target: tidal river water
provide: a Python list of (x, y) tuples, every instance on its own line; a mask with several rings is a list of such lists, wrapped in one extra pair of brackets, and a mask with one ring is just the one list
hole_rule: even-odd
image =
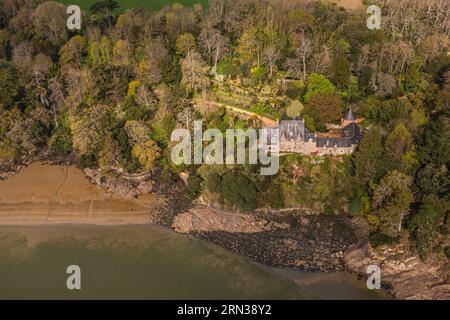
[[(227, 251), (194, 238), (174, 233), (169, 230), (146, 226), (116, 226), (55, 225), (51, 226), (0, 226), (0, 299), (173, 299), (380, 299), (384, 297), (381, 293), (367, 290), (364, 282), (356, 280), (355, 276), (347, 274), (304, 273), (299, 271), (276, 269), (258, 265)], [(71, 265), (78, 265), (81, 270), (81, 290), (68, 290), (66, 284), (67, 279), (66, 268)]]

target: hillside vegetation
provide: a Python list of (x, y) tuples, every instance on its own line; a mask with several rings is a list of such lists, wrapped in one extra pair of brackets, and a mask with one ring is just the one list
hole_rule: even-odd
[[(159, 10), (167, 5), (171, 5), (177, 3), (181, 4), (185, 6), (191, 6), (196, 3), (206, 5), (208, 0), (116, 0), (120, 7), (115, 12), (122, 12), (128, 9), (137, 8), (141, 7), (153, 11)], [(68, 5), (79, 5), (82, 10), (88, 10), (92, 5), (99, 1), (93, 0), (58, 0), (57, 2)]]

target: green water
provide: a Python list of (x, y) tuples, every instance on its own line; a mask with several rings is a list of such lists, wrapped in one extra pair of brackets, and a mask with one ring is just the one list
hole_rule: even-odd
[[(380, 296), (363, 288), (362, 284), (345, 276), (317, 274), (294, 273), (287, 276), (280, 270), (261, 267), (231, 253), (201, 241), (165, 230), (142, 226), (112, 227), (77, 226), (42, 226), (38, 227), (0, 227), (0, 299), (93, 299), (97, 298), (106, 299), (300, 299), (323, 298), (358, 298), (363, 299), (380, 298)], [(70, 265), (78, 265), (81, 269), (81, 290), (68, 290), (66, 286), (67, 277), (66, 268)], [(319, 275), (320, 279), (312, 279)]]

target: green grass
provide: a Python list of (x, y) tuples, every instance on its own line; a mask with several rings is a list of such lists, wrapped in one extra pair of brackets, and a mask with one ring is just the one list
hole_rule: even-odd
[[(152, 11), (156, 11), (162, 8), (167, 5), (179, 2), (185, 6), (191, 6), (196, 3), (200, 3), (204, 8), (209, 0), (116, 0), (120, 5), (119, 12), (124, 11), (131, 8), (144, 7)], [(59, 2), (68, 5), (79, 5), (82, 10), (88, 10), (93, 3), (100, 1), (101, 0), (56, 0)]]

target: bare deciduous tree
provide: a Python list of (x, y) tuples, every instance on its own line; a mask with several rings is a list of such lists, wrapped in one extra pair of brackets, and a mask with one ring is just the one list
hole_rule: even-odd
[(274, 71), (276, 68), (276, 64), (280, 59), (281, 58), (279, 49), (274, 46), (276, 45), (271, 44), (264, 49), (262, 55), (264, 61), (267, 65), (269, 69), (269, 78), (272, 78)]
[(134, 98), (136, 102), (137, 103), (148, 110), (152, 110), (156, 107), (157, 101), (157, 100), (154, 94), (148, 89), (144, 86), (142, 85), (137, 88), (137, 90), (136, 94)]
[(54, 122), (56, 127), (58, 127), (59, 126), (57, 117), (58, 113), (63, 106), (65, 102), (65, 98), (64, 94), (63, 87), (60, 80), (55, 77), (52, 77), (48, 82), (50, 93), (49, 97), (51, 110), (52, 110)]
[(295, 57), (288, 59), (287, 64), (288, 70), (293, 73), (297, 76), (301, 76), (304, 82), (306, 81), (307, 71), (307, 60), (311, 54), (312, 50), (311, 41), (304, 31), (303, 29), (300, 34), (296, 34), (294, 38), (295, 50)]
[(196, 92), (209, 86), (210, 82), (208, 76), (208, 72), (209, 68), (206, 64), (202, 59), (200, 55), (197, 51), (192, 50), (180, 61), (182, 72), (182, 82), (188, 89)]
[(206, 26), (201, 32), (199, 37), (200, 43), (204, 49), (206, 54), (210, 60), (213, 64), (213, 70), (216, 70), (219, 59), (226, 53), (228, 49), (229, 39), (221, 34), (219, 30), (213, 28), (208, 26)]
[(193, 122), (195, 119), (195, 114), (193, 109), (189, 106), (185, 107), (183, 110), (177, 114), (177, 120), (181, 127), (190, 130), (193, 128)]
[(383, 46), (380, 53), (378, 58), (379, 70), (383, 70), (387, 73), (391, 75), (397, 75), (405, 71), (411, 62), (414, 56), (414, 50), (411, 44), (403, 41), (398, 41), (400, 42), (387, 44)]
[(385, 97), (393, 93), (397, 85), (397, 82), (395, 78), (391, 75), (380, 72), (378, 72), (373, 75), (370, 82), (371, 87), (377, 96), (384, 97)]

